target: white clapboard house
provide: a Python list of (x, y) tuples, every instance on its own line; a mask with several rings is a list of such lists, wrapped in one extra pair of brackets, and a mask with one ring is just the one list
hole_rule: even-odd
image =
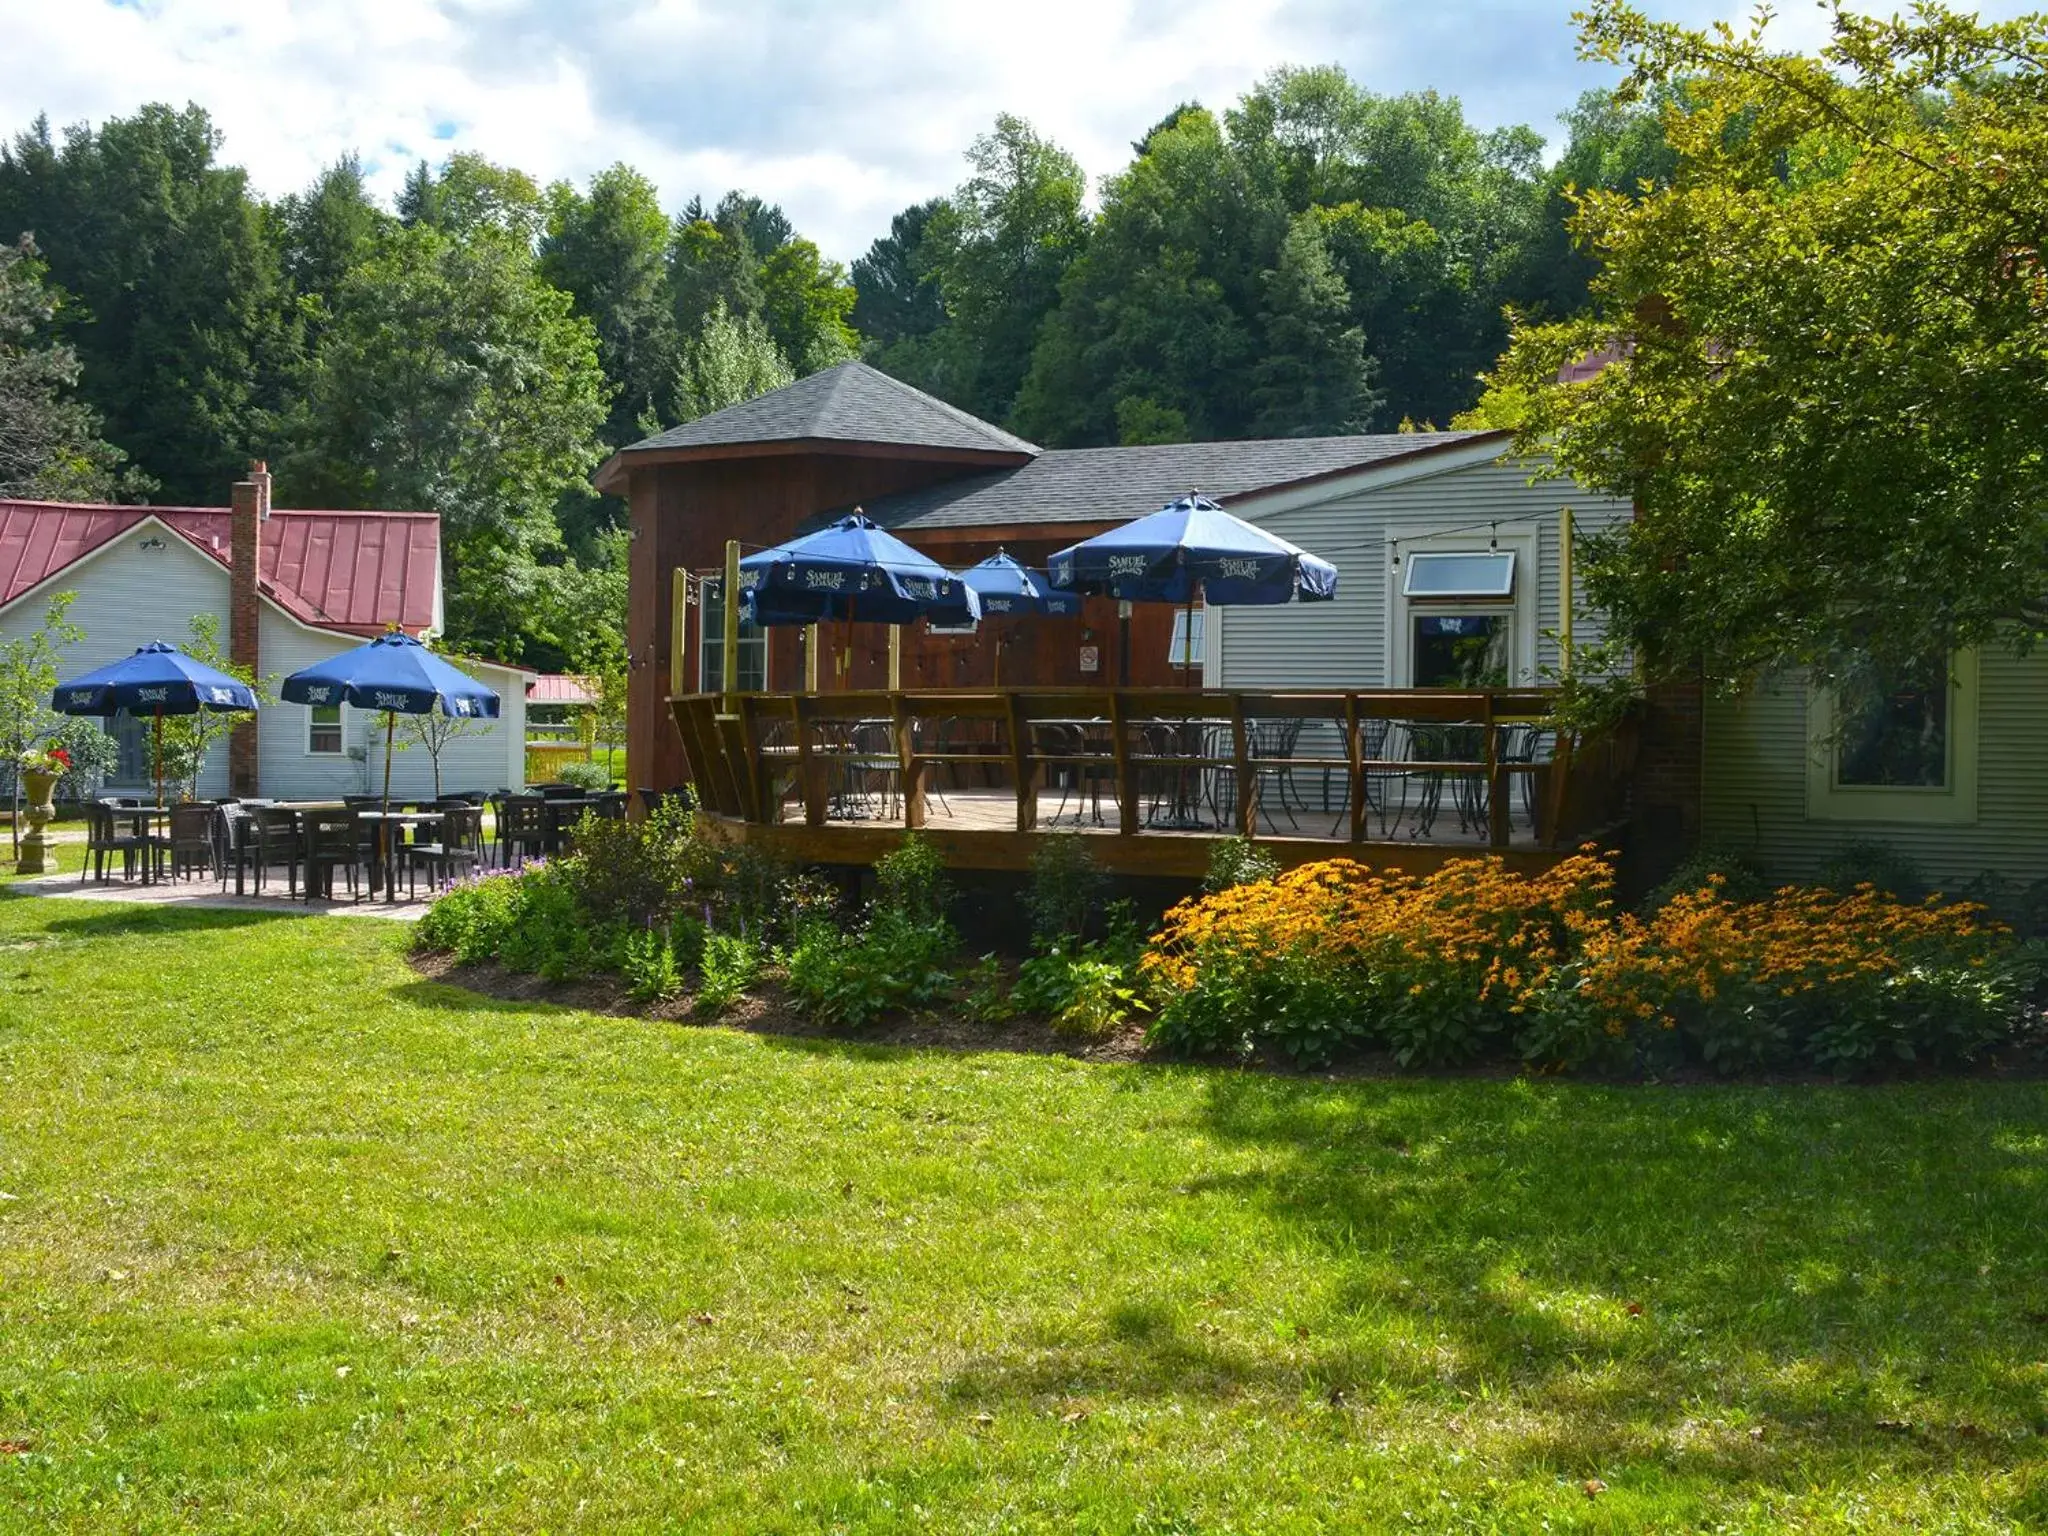
[[(443, 615), (439, 518), (423, 512), (273, 510), (268, 503), (268, 475), (258, 472), (237, 489), (234, 507), (203, 508), (70, 504), (0, 500), (0, 644), (41, 628), (52, 594), (75, 593), (67, 616), (85, 635), (63, 649), (62, 670), (69, 676), (112, 661), (155, 639), (184, 646), (195, 614), (216, 615), (220, 645), (256, 667), (272, 695), (283, 676), (397, 627), (428, 639), (440, 629)], [(296, 799), (375, 791), (382, 782), (382, 736), (374, 717), (350, 708), (273, 703), (259, 712), (253, 757), (245, 754), (232, 778), (227, 742), (217, 745), (200, 778), (202, 797), (241, 793)], [(498, 664), (464, 661), (463, 668), (501, 694), (502, 716), (445, 748), (441, 776), (444, 790), (494, 790), (523, 784), (526, 686), (532, 674)], [(120, 717), (111, 723), (121, 751), (108, 791), (142, 790), (150, 779), (148, 722)], [(432, 763), (416, 746), (393, 759), (392, 792), (411, 798), (432, 793)], [(238, 549), (256, 552), (254, 561), (237, 561)], [(247, 622), (233, 623), (238, 603)]]

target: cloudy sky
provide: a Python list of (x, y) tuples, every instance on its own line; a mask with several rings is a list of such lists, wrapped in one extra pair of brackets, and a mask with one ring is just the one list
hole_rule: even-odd
[[(226, 135), (225, 151), (270, 196), (299, 187), (336, 155), (356, 149), (387, 197), (412, 162), (468, 149), (546, 178), (584, 176), (622, 158), (655, 178), (669, 207), (737, 185), (782, 203), (800, 228), (842, 259), (859, 254), (898, 208), (958, 183), (963, 147), (1001, 111), (1019, 112), (1075, 153), (1093, 178), (1120, 167), (1131, 139), (1182, 99), (1223, 105), (1278, 63), (1338, 62), (1375, 91), (1433, 88), (1458, 95), (1482, 125), (1527, 121), (1546, 133), (1577, 93), (1609, 76), (1576, 60), (1566, 0), (925, 0), (0, 0), (0, 33), (10, 65), (0, 76), (0, 130), (11, 135), (45, 111), (57, 125), (127, 112), (152, 99), (203, 104)], [(1741, 10), (1726, 0), (1671, 0), (1652, 9), (1693, 19)], [(1782, 29), (1788, 43), (1813, 35), (1814, 11), (1794, 0)]]

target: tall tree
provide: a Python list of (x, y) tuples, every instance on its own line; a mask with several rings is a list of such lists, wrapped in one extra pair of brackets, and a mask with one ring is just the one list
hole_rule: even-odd
[(758, 316), (733, 316), (717, 301), (699, 333), (683, 342), (674, 391), (677, 420), (691, 421), (790, 383), (795, 375)]
[[(1588, 550), (1588, 592), (1652, 669), (1693, 668), (1732, 682), (1794, 664), (1839, 677), (1862, 658), (1905, 674), (1968, 644), (2032, 645), (2048, 616), (2048, 259), (2048, 18), (1990, 24), (1932, 3), (1892, 21), (1832, 9), (1828, 45), (1814, 58), (1777, 52), (1762, 30), (1704, 32), (1652, 21), (1619, 0), (1599, 0), (1582, 24), (1587, 54), (1626, 66), (1623, 103), (1664, 88), (1663, 128), (1677, 162), (1671, 182), (1639, 197), (1603, 190), (1580, 195), (1575, 230), (1602, 264), (1592, 286), (1597, 312), (1579, 321), (1519, 326), (1498, 382), (1526, 400), (1522, 439), (1585, 485), (1634, 499), (1641, 516)], [(1615, 359), (1594, 377), (1560, 384), (1560, 370), (1592, 357)]]
[(1059, 304), (1043, 325), (1015, 415), (1018, 429), (1038, 441), (1061, 445), (1114, 443), (1134, 426), (1143, 438), (1176, 417), (1197, 438), (1243, 436), (1252, 414), (1250, 372), (1258, 357), (1257, 315), (1267, 299), (1265, 282), (1288, 226), (1285, 204), (1259, 189), (1213, 114), (1198, 108), (1182, 110), (1147, 136), (1144, 154), (1103, 187), (1102, 208), (1086, 250), (1064, 276)]
[(24, 230), (35, 234), (53, 282), (67, 298), (62, 331), (81, 359), (80, 393), (104, 418), (106, 433), (176, 500), (214, 502), (252, 452), (264, 452), (298, 351), (280, 280), (278, 255), (262, 208), (249, 194), (243, 171), (215, 163), (221, 140), (202, 109), (151, 105), (131, 117), (67, 130), (59, 147), (42, 119), (0, 153), (0, 230), (9, 241)]
[(0, 496), (102, 502), (145, 494), (151, 485), (134, 470), (123, 468), (124, 454), (100, 438), (97, 414), (72, 396), (80, 371), (75, 353), (48, 333), (57, 305), (44, 286), (33, 240), (25, 234), (13, 246), (0, 246)]
[(563, 183), (549, 188), (547, 226), (540, 248), (540, 276), (569, 294), (596, 331), (601, 366), (616, 391), (603, 435), (609, 447), (633, 442), (667, 405), (677, 357), (677, 335), (667, 285), (667, 249), (672, 231), (652, 182), (628, 166), (617, 164), (593, 177), (585, 193)]
[(307, 350), (316, 351), (321, 331), (335, 295), (349, 271), (372, 253), (391, 218), (369, 196), (358, 157), (350, 153), (322, 171), (306, 191), (285, 196), (272, 211), (284, 284), (300, 307)]
[(1363, 330), (1353, 320), (1350, 290), (1331, 257), (1324, 211), (1313, 208), (1294, 218), (1283, 242), (1276, 267), (1266, 275), (1267, 304), (1262, 318), (1266, 341), (1264, 353), (1253, 370), (1254, 432), (1264, 436), (1336, 435), (1363, 431), (1379, 401), (1372, 387), (1373, 366)]
[(1007, 421), (1013, 416), (1043, 321), (1057, 303), (1061, 281), (1086, 244), (1089, 229), (1083, 206), (1088, 184), (1076, 160), (1022, 119), (1005, 113), (967, 151), (971, 174), (952, 196), (926, 236), (939, 242), (936, 264), (953, 337), (948, 399), (986, 420)]
[(889, 233), (873, 241), (867, 253), (853, 263), (852, 280), (857, 296), (849, 320), (862, 337), (879, 350), (929, 335), (945, 321), (944, 299), (925, 244), (927, 231), (942, 202), (934, 198), (906, 209), (893, 216)]
[(334, 315), (311, 375), (295, 451), (284, 467), (295, 494), (343, 505), (424, 508), (442, 515), (449, 639), (479, 653), (517, 661), (523, 654), (541, 559), (563, 555), (555, 511), (559, 498), (580, 488), (601, 455), (607, 396), (593, 329), (566, 294), (541, 280), (530, 248), (499, 220), (468, 221), (464, 239), (424, 222), (390, 231), (373, 256), (350, 272), (337, 294)]

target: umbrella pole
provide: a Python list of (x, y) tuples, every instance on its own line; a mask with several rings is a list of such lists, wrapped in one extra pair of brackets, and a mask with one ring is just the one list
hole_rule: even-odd
[(389, 794), (393, 747), (393, 736), (395, 729), (395, 712), (386, 710), (387, 722), (386, 753), (384, 768), (382, 800), (382, 810), (388, 814), (389, 810)]
[(153, 755), (156, 796), (156, 804), (165, 805), (162, 757), (161, 734), (163, 713), (162, 706), (158, 705), (154, 712), (153, 737)]
[(1185, 609), (1184, 632), (1184, 675), (1187, 687), (1195, 687), (1192, 616), (1194, 601), (1194, 584), (1190, 583)]

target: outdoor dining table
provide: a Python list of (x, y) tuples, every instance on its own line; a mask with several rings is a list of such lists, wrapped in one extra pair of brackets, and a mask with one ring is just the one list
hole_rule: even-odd
[(548, 798), (545, 803), (547, 851), (551, 854), (560, 852), (565, 838), (569, 830), (585, 811), (599, 804), (599, 797), (592, 796)]
[[(106, 807), (115, 823), (127, 823), (135, 837), (146, 840), (157, 835), (158, 822), (169, 817), (170, 807), (163, 805), (118, 805)], [(142, 863), (142, 884), (154, 884), (156, 863), (154, 849), (146, 846)]]
[(356, 813), (359, 820), (370, 823), (378, 829), (375, 852), (370, 873), (371, 886), (374, 892), (381, 870), (387, 902), (396, 902), (397, 847), (392, 836), (397, 829), (443, 825), (447, 813), (439, 811), (399, 811), (361, 810)]

